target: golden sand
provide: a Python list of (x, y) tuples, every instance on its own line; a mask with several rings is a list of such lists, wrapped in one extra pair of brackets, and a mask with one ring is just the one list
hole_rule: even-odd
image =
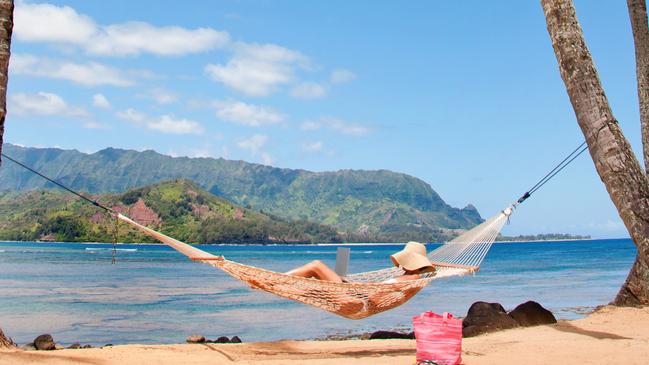
[[(122, 365), (163, 364), (302, 364), (326, 365), (365, 364), (379, 365), (406, 364), (411, 365), (415, 363), (415, 340), (353, 340), (349, 341), (288, 341), (230, 344), (127, 345), (102, 348), (50, 351), (0, 351), (0, 365), (45, 364), (118, 364)], [(561, 321), (557, 324), (509, 330), (466, 339), (463, 343), (463, 364), (641, 364), (649, 364), (649, 309), (605, 307), (583, 319), (572, 321)]]

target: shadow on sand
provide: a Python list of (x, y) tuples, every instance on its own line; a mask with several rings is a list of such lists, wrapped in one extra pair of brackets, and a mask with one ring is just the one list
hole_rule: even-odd
[(618, 335), (606, 332), (598, 331), (588, 330), (578, 327), (571, 323), (562, 321), (553, 326), (554, 330), (555, 329), (562, 332), (573, 333), (587, 336), (598, 339), (620, 339), (618, 340), (627, 339), (631, 339), (631, 338)]

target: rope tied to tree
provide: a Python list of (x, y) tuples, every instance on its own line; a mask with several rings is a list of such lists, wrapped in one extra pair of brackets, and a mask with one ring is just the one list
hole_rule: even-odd
[(588, 149), (586, 141), (584, 141), (560, 162), (533, 186), (529, 189), (512, 205), (514, 208), (518, 205), (522, 203), (526, 200), (535, 192), (557, 175), (561, 171), (578, 157), (585, 151)]

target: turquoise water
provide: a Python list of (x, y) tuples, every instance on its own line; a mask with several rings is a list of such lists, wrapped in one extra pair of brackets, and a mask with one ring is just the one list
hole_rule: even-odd
[[(507, 310), (526, 300), (536, 300), (562, 318), (574, 318), (597, 305), (608, 303), (616, 294), (634, 260), (635, 248), (629, 239), (607, 240), (494, 244), (480, 271), (474, 276), (436, 280), (409, 302), (399, 308), (359, 321), (348, 320), (253, 289), (209, 266), (192, 262), (164, 245), (118, 245), (117, 264), (111, 265), (111, 244), (0, 242), (0, 327), (19, 343), (29, 342), (39, 334), (50, 333), (61, 343), (83, 342), (98, 345), (108, 343), (166, 343), (183, 342), (187, 335), (197, 333), (212, 338), (237, 335), (245, 341), (287, 339), (305, 339), (383, 329), (410, 327), (410, 317), (426, 310), (448, 311), (462, 317), (472, 302), (480, 300), (501, 302)], [(334, 266), (336, 246), (204, 246), (208, 252), (223, 254), (230, 259), (274, 270), (284, 271), (317, 258)], [(402, 246), (369, 246), (353, 246), (349, 271), (364, 271), (389, 266), (388, 256)]]

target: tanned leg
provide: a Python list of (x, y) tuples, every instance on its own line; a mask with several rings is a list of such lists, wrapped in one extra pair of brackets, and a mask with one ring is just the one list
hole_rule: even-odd
[(318, 260), (315, 260), (305, 265), (289, 271), (285, 273), (289, 275), (304, 277), (309, 278), (315, 278), (320, 280), (336, 282), (343, 282), (340, 276), (337, 274), (322, 262)]

